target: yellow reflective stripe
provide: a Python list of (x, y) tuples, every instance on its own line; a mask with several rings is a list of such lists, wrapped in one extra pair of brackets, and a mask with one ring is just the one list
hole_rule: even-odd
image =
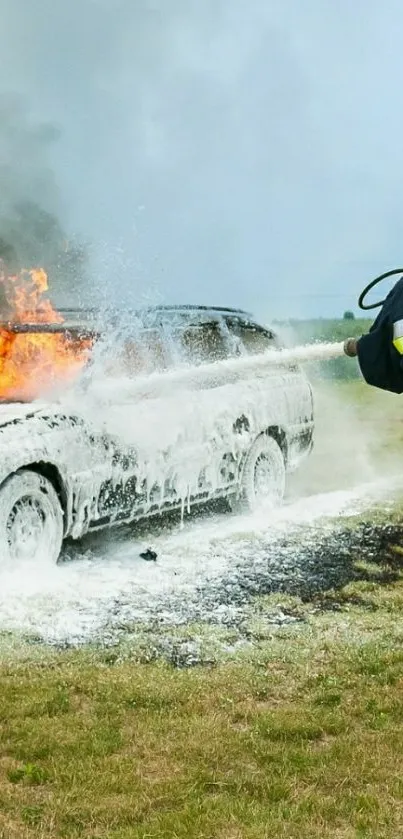
[(398, 352), (403, 356), (403, 320), (397, 320), (393, 325), (393, 344)]

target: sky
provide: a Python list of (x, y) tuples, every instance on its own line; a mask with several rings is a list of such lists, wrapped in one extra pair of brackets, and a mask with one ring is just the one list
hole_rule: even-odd
[[(402, 63), (403, 5), (397, 0), (257, 0), (0, 0), (2, 35), (0, 95), (22, 97), (32, 120), (57, 126), (59, 136), (39, 164), (51, 168), (54, 186), (43, 199), (54, 203), (69, 232), (91, 242), (93, 291), (125, 303), (198, 303), (246, 308), (265, 321), (273, 317), (332, 316), (353, 309), (362, 286), (379, 272), (403, 264), (403, 67)], [(38, 166), (38, 155), (24, 149), (18, 189), (26, 171)], [(7, 165), (4, 155), (17, 153), (0, 148), (0, 166)]]

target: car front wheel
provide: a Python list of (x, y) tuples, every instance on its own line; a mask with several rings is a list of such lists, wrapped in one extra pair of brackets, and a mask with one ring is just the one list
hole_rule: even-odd
[(63, 539), (63, 512), (58, 495), (50, 481), (38, 473), (28, 470), (20, 470), (8, 478), (0, 488), (0, 566), (18, 561), (36, 561), (54, 564), (58, 561)]
[(261, 504), (275, 506), (281, 503), (285, 490), (285, 463), (283, 453), (275, 439), (266, 434), (262, 434), (255, 441), (247, 454), (241, 477), (239, 507), (253, 512)]

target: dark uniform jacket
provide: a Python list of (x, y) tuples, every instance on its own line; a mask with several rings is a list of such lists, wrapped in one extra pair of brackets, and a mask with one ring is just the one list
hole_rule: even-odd
[(363, 377), (367, 383), (378, 388), (400, 394), (403, 390), (403, 278), (401, 278), (388, 295), (381, 309), (368, 334), (362, 336), (357, 343), (358, 360)]

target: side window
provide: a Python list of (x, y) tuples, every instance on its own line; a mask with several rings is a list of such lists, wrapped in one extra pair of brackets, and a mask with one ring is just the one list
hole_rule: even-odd
[(240, 323), (229, 323), (229, 328), (234, 341), (235, 349), (233, 354), (238, 355), (248, 354), (249, 355), (261, 353), (267, 350), (278, 348), (279, 343), (274, 335), (268, 331), (263, 330), (253, 326)]
[(146, 329), (135, 338), (129, 338), (125, 340), (122, 350), (121, 361), (124, 373), (129, 376), (145, 375), (157, 371), (166, 369), (168, 362), (166, 349), (163, 337), (158, 330)]
[(208, 363), (229, 357), (228, 339), (222, 327), (219, 323), (212, 322), (207, 324), (201, 324), (190, 326), (181, 333), (180, 340), (181, 348), (183, 357), (190, 363)]

